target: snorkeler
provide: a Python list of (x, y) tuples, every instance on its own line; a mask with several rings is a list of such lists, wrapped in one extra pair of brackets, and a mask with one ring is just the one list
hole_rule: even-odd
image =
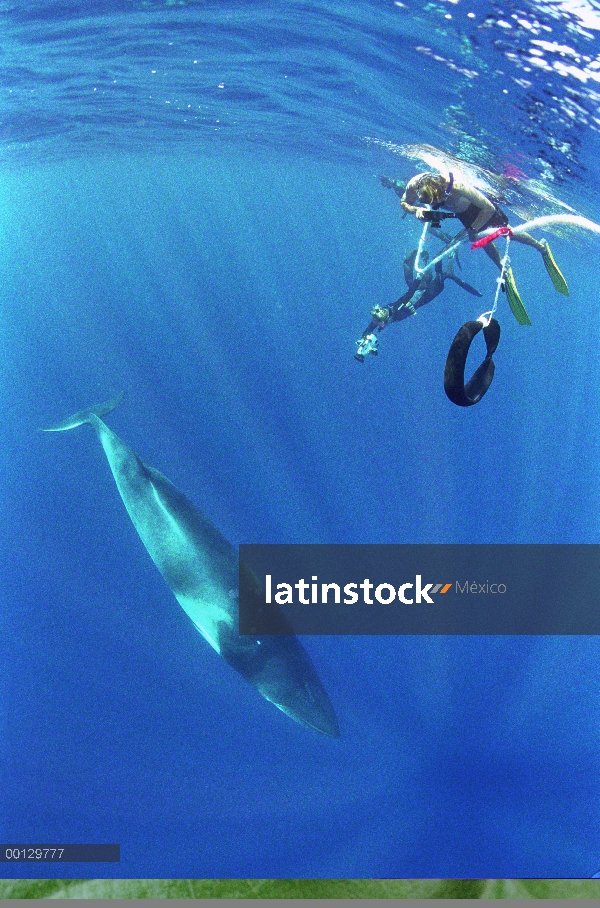
[[(416, 310), (431, 301), (442, 292), (446, 280), (451, 279), (468, 292), (479, 297), (483, 296), (480, 292), (454, 274), (453, 255), (449, 256), (447, 271), (443, 271), (441, 261), (435, 265), (435, 271), (428, 269), (420, 277), (415, 276), (414, 267), (418, 250), (413, 250), (404, 261), (404, 276), (408, 289), (397, 301), (386, 307), (376, 306), (371, 311), (372, 320), (357, 342), (358, 348), (355, 358), (360, 362), (364, 362), (365, 356), (370, 353), (378, 355), (378, 342), (374, 331), (382, 332), (387, 325), (416, 314)], [(426, 264), (429, 259), (428, 251), (422, 251), (420, 260)]]
[[(418, 174), (409, 181), (399, 202), (405, 212), (414, 213), (419, 220), (426, 220), (425, 204), (434, 209), (442, 208), (454, 213), (461, 222), (469, 238), (475, 240), (479, 232), (496, 227), (507, 227), (509, 218), (502, 210), (478, 190), (455, 180), (451, 172), (447, 178), (442, 175), (427, 172)], [(515, 241), (531, 246), (541, 253), (546, 268), (556, 290), (563, 295), (569, 295), (568, 285), (553, 257), (547, 240), (538, 241), (525, 231), (511, 235)], [(517, 319), (524, 324), (530, 323), (516, 286), (514, 275), (511, 266), (507, 264), (504, 274), (507, 299)], [(502, 261), (498, 250), (492, 241), (484, 246), (486, 252), (502, 273)], [(526, 321), (521, 321), (524, 313)]]

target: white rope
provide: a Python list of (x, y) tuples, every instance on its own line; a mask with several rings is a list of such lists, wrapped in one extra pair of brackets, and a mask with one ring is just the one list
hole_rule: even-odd
[(491, 310), (480, 315), (477, 321), (481, 322), (484, 327), (488, 327), (494, 315), (498, 304), (499, 294), (504, 282), (504, 277), (506, 269), (509, 264), (509, 258), (508, 253), (510, 241), (510, 234), (505, 235), (506, 242), (505, 253), (501, 263), (501, 268), (499, 277), (497, 279), (497, 286), (493, 305)]
[[(600, 225), (586, 218), (576, 215), (551, 215), (537, 218), (517, 226), (510, 228), (512, 235), (528, 232), (533, 229), (546, 227), (556, 224), (565, 224), (583, 228), (600, 235)], [(503, 283), (506, 269), (509, 264), (508, 251), (511, 234), (506, 234), (506, 246), (504, 258), (502, 259), (500, 275), (497, 281), (497, 287), (493, 305), (491, 310), (482, 314), (478, 319), (485, 327), (489, 324), (497, 308), (499, 293)], [(481, 237), (494, 232), (494, 227), (480, 233)]]
[(425, 222), (419, 243), (416, 257), (414, 267), (415, 274), (420, 277), (433, 268), (439, 262), (450, 255), (453, 255), (460, 245), (468, 239), (468, 237), (464, 237), (459, 240), (456, 240), (442, 250), (440, 254), (427, 263), (426, 267), (420, 268), (420, 258), (430, 225), (430, 222)]
[[(576, 215), (561, 214), (540, 217), (510, 228), (513, 235), (527, 232), (531, 230), (557, 224), (564, 224), (582, 228), (600, 235), (600, 225), (586, 218)], [(420, 268), (420, 259), (431, 222), (425, 222), (419, 243), (414, 268), (416, 275), (420, 277), (449, 255), (453, 255), (456, 250), (468, 237), (456, 240), (448, 246), (436, 257), (427, 263), (424, 268)], [(493, 305), (491, 310), (482, 314), (477, 320), (487, 327), (494, 315), (497, 308), (500, 290), (503, 284), (506, 270), (509, 264), (508, 252), (510, 241), (510, 234), (505, 234), (506, 244), (505, 253), (501, 263), (500, 275), (497, 280), (497, 286)], [(477, 236), (482, 237), (492, 234), (497, 228), (492, 227), (480, 232)]]
[(575, 215), (551, 215), (533, 219), (523, 224), (511, 228), (514, 235), (525, 232), (530, 230), (555, 224), (568, 224), (582, 228), (598, 234), (600, 234), (600, 225), (584, 217)]
[(428, 268), (422, 269), (420, 267), (420, 259), (427, 236), (430, 224), (430, 222), (425, 222), (418, 245), (417, 254), (414, 265), (414, 269), (417, 276), (423, 275)]

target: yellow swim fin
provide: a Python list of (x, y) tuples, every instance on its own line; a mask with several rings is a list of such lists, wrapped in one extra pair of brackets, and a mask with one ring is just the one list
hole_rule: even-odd
[(511, 309), (519, 325), (532, 325), (531, 321), (521, 299), (517, 288), (512, 268), (509, 264), (504, 273), (505, 289), (508, 302)]
[(548, 243), (544, 239), (543, 243), (545, 248), (542, 254), (544, 263), (547, 271), (551, 279), (556, 290), (565, 296), (569, 296), (569, 289), (566, 281), (553, 256)]

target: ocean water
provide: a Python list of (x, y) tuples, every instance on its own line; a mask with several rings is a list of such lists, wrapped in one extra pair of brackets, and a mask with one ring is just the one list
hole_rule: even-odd
[(419, 240), (419, 227), (377, 177), (405, 180), (443, 154), (502, 194), (512, 223), (569, 210), (600, 223), (598, 0), (391, 2), (212, 2), (141, 0), (95, 2), (1, 2), (0, 216), (2, 451), (0, 837), (3, 842), (120, 842), (121, 864), (63, 866), (3, 864), (4, 877), (587, 877), (600, 867), (600, 643), (588, 637), (313, 637), (304, 641), (339, 716), (341, 738), (327, 739), (290, 721), (233, 672), (197, 634), (154, 567), (127, 516), (93, 431), (43, 435), (38, 429), (125, 388), (128, 397), (106, 421), (149, 463), (166, 474), (233, 542), (598, 543), (600, 534), (599, 236), (582, 230), (547, 235), (572, 291), (568, 299), (556, 294), (535, 250), (510, 246), (515, 275), (533, 325), (519, 328), (501, 296), (494, 384), (478, 406), (459, 410), (443, 394), (446, 352), (458, 328), (493, 303), (496, 273), (485, 255), (463, 247), (461, 275), (485, 295), (479, 301), (452, 284), (415, 318), (389, 328), (380, 337), (380, 354), (359, 365), (352, 356), (373, 304), (391, 302), (403, 292), (402, 261)]

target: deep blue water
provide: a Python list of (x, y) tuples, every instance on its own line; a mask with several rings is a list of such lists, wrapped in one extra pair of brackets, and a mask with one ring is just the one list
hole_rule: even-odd
[[(220, 660), (195, 631), (153, 566), (123, 508), (98, 441), (87, 427), (60, 436), (42, 435), (37, 429), (125, 388), (128, 397), (107, 422), (149, 462), (185, 491), (232, 542), (599, 543), (599, 236), (581, 232), (552, 236), (552, 249), (572, 287), (569, 299), (556, 295), (535, 250), (511, 246), (513, 265), (533, 326), (520, 329), (501, 298), (496, 377), (484, 401), (466, 411), (451, 405), (441, 384), (448, 346), (461, 324), (492, 304), (496, 272), (483, 253), (462, 252), (463, 277), (485, 293), (480, 302), (450, 283), (438, 300), (381, 335), (379, 356), (359, 366), (352, 356), (373, 304), (391, 302), (403, 292), (402, 259), (418, 240), (418, 227), (376, 177), (406, 179), (426, 165), (406, 155), (406, 144), (427, 144), (501, 176), (512, 221), (570, 208), (600, 222), (598, 3), (382, 2), (264, 3), (110, 2), (0, 3), (7, 40), (0, 66), (0, 261), (2, 317), (2, 631), (0, 837), (4, 842), (121, 842), (121, 865), (68, 866), (65, 877), (455, 877), (590, 876), (600, 867), (600, 645), (596, 638), (308, 638), (305, 642), (338, 715), (343, 736), (327, 740), (288, 720)], [(6, 876), (51, 876), (55, 868), (4, 864)]]

